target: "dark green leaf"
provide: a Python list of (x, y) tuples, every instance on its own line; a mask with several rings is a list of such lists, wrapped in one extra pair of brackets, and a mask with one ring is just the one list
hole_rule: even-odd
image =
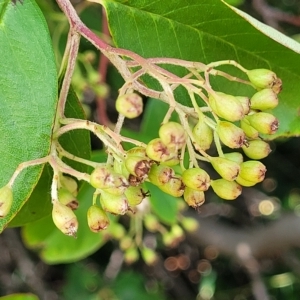
[[(13, 220), (9, 224), (10, 227), (17, 226), (22, 226), (26, 224), (40, 219), (50, 214), (52, 209), (50, 190), (52, 179), (52, 169), (47, 165), (44, 169), (41, 177), (39, 181), (28, 200)], [(66, 150), (77, 156), (88, 159), (90, 158), (90, 133), (85, 130), (75, 130), (65, 134), (61, 137), (60, 141)], [(71, 86), (68, 96), (65, 113), (67, 117), (71, 117), (84, 119), (85, 117), (82, 107), (74, 91)], [(82, 172), (86, 172), (88, 167), (84, 165), (66, 159), (65, 161), (71, 166)]]
[[(145, 57), (170, 57), (206, 63), (223, 60), (235, 60), (248, 69), (259, 68), (269, 68), (275, 71), (283, 81), (283, 90), (280, 96), (280, 105), (274, 111), (280, 122), (280, 129), (274, 137), (279, 136), (300, 134), (300, 119), (298, 115), (300, 99), (299, 85), (300, 73), (300, 46), (288, 38), (276, 33), (281, 43), (274, 41), (274, 34), (270, 38), (267, 31), (261, 29), (261, 25), (253, 27), (245, 16), (240, 16), (224, 3), (219, 0), (188, 0), (179, 1), (175, 0), (159, 2), (154, 0), (146, 1), (135, 0), (121, 1), (102, 0), (107, 13), (111, 33), (115, 43), (119, 47), (129, 49)], [(224, 86), (224, 80), (218, 79), (212, 81), (216, 90), (220, 90), (236, 95), (249, 95), (252, 90), (239, 84), (227, 82)], [(184, 104), (191, 105), (184, 92), (180, 91), (177, 95), (177, 101)], [(169, 68), (181, 76), (185, 73), (177, 68)], [(227, 71), (233, 70), (232, 75), (242, 75), (231, 68), (226, 68)]]
[[(48, 30), (44, 18), (35, 2), (31, 0), (27, 0), (22, 4), (18, 1), (15, 6), (11, 1), (1, 1), (0, 8), (0, 63), (1, 67), (0, 80), (0, 101), (1, 105), (0, 118), (1, 131), (0, 136), (1, 175), (0, 186), (6, 184), (19, 164), (26, 161), (43, 157), (48, 154), (50, 145), (52, 128), (55, 115), (57, 96), (57, 74), (54, 57)], [(42, 166), (28, 168), (19, 175), (13, 187), (14, 197), (12, 208), (8, 216), (0, 221), (0, 232), (20, 209), (27, 200), (38, 181), (42, 171)]]

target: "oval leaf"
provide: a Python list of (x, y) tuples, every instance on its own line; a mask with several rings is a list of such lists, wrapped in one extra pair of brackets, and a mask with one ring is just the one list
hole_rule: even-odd
[[(0, 4), (0, 63), (1, 67), (0, 80), (0, 101), (1, 105), (0, 118), (1, 131), (0, 136), (1, 175), (0, 187), (6, 184), (19, 164), (26, 161), (43, 157), (48, 154), (50, 145), (52, 127), (55, 115), (57, 100), (57, 74), (51, 42), (47, 26), (43, 16), (35, 1), (28, 0), (14, 4), (7, 0)], [(29, 197), (39, 178), (42, 170), (42, 166), (27, 168), (19, 175), (13, 187), (14, 199), (11, 211), (8, 216), (0, 221), (0, 232), (20, 209)]]
[[(22, 226), (26, 224), (40, 219), (50, 214), (52, 209), (51, 197), (50, 192), (53, 173), (51, 167), (46, 165), (39, 180), (28, 200), (18, 213), (9, 224), (10, 227)], [(90, 143), (90, 133), (86, 130), (74, 130), (63, 135), (60, 139), (61, 144), (66, 150), (75, 155), (86, 159), (90, 159), (91, 150)], [(74, 118), (85, 119), (85, 114), (79, 101), (72, 87), (71, 86), (68, 95), (65, 112), (66, 117)], [(65, 161), (71, 166), (79, 171), (84, 172), (88, 171), (88, 166), (66, 159)]]

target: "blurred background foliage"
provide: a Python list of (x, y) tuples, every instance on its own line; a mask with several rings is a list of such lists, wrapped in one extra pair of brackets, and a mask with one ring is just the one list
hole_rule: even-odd
[[(20, 231), (15, 229), (6, 229), (0, 237), (1, 261), (0, 276), (0, 296), (16, 293), (33, 293), (46, 300), (62, 299), (67, 300), (97, 300), (169, 299), (232, 300), (299, 299), (300, 285), (300, 184), (300, 161), (299, 157), (300, 141), (298, 137), (277, 139), (271, 142), (272, 154), (262, 162), (268, 167), (266, 180), (254, 188), (248, 188), (238, 200), (229, 202), (219, 200), (212, 194), (207, 196), (207, 200), (198, 214), (193, 211), (184, 211), (183, 214), (196, 218), (201, 227), (196, 231), (166, 247), (162, 236), (154, 238), (155, 233), (145, 231), (144, 241), (150, 244), (157, 241), (157, 264), (147, 264), (141, 258), (133, 264), (126, 264), (117, 238), (110, 232), (115, 238), (97, 236), (89, 243), (85, 244), (84, 259), (68, 254), (63, 257), (64, 239), (57, 241), (63, 263), (69, 259), (70, 264), (59, 264), (50, 257), (56, 254), (41, 253), (42, 261), (36, 252), (26, 249), (20, 240)], [(117, 115), (114, 109), (114, 100), (123, 82), (120, 76), (110, 64), (98, 64), (103, 58), (94, 49), (91, 44), (82, 39), (77, 65), (73, 80), (73, 88), (84, 106), (88, 118), (109, 126), (116, 121)], [(300, 26), (300, 2), (295, 0), (252, 1), (248, 0), (226, 0), (229, 4), (238, 6), (242, 10), (297, 40)], [(49, 1), (37, 0), (47, 20), (52, 38), (58, 67), (62, 58), (68, 30), (68, 23), (53, 0)], [(72, 1), (86, 25), (109, 42), (111, 42), (100, 5), (92, 5), (86, 1)], [(165, 107), (145, 98), (147, 109), (143, 120), (126, 121), (126, 134), (134, 136), (146, 127), (153, 112), (163, 112)], [(21, 233), (28, 248), (42, 249), (45, 243), (52, 242), (54, 238), (45, 239), (43, 235), (40, 240), (33, 241), (30, 237), (31, 231), (27, 228)], [(100, 150), (102, 145), (91, 137), (93, 150)], [(152, 132), (143, 133), (143, 137), (147, 140), (147, 134), (156, 136), (157, 128), (152, 127)], [(124, 228), (128, 228), (128, 219), (120, 220)], [(39, 226), (47, 226), (51, 220), (42, 220)], [(0, 299), (24, 299), (16, 295)], [(247, 245), (251, 245), (255, 252), (250, 253)], [(169, 214), (168, 206), (161, 215)], [(171, 224), (166, 223), (166, 228), (172, 228)], [(90, 193), (87, 189), (81, 194)], [(101, 160), (101, 151), (97, 158)]]

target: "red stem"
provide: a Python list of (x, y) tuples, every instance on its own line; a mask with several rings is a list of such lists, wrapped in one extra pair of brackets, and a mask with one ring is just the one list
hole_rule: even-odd
[[(107, 126), (111, 123), (107, 114), (107, 108), (106, 101), (105, 97), (97, 96), (97, 111), (98, 119), (99, 123)], [(105, 83), (106, 82), (107, 72), (109, 61), (107, 57), (101, 52), (100, 53), (100, 58), (99, 62), (98, 71), (100, 75), (100, 79), (99, 84)], [(109, 34), (108, 26), (105, 11), (106, 10), (102, 9), (102, 32), (103, 34), (108, 36)]]

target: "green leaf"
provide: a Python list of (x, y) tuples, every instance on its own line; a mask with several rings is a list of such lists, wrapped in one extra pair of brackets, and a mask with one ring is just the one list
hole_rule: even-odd
[(147, 182), (146, 184), (147, 188), (150, 192), (151, 196), (150, 199), (151, 207), (153, 211), (159, 217), (161, 221), (169, 225), (174, 224), (177, 222), (178, 203), (178, 199), (161, 191), (159, 188), (152, 184)]
[[(48, 164), (44, 169), (40, 179), (28, 200), (15, 217), (9, 224), (10, 227), (22, 226), (26, 224), (40, 219), (50, 214), (52, 209), (50, 191), (53, 173), (51, 168)], [(90, 159), (91, 150), (90, 143), (90, 133), (85, 130), (76, 130), (64, 134), (60, 139), (61, 144), (66, 150), (75, 155), (86, 159)], [(65, 113), (66, 117), (85, 119), (85, 115), (81, 105), (72, 87), (70, 87), (66, 104)], [(68, 164), (79, 171), (84, 172), (88, 171), (88, 167), (79, 163), (65, 159)]]
[[(289, 136), (300, 134), (300, 119), (298, 115), (300, 99), (299, 85), (300, 73), (300, 58), (299, 51), (300, 45), (290, 48), (291, 40), (276, 31), (276, 35), (280, 35), (280, 42), (275, 41), (273, 37), (265, 36), (265, 31), (259, 30), (250, 24), (248, 19), (241, 15), (219, 0), (185, 0), (181, 1), (173, 0), (160, 2), (159, 6), (156, 0), (143, 1), (137, 0), (119, 1), (101, 0), (107, 12), (110, 30), (116, 46), (134, 51), (144, 57), (170, 57), (206, 63), (223, 60), (234, 60), (249, 69), (258, 68), (268, 68), (274, 70), (283, 81), (283, 90), (279, 97), (281, 102), (274, 112), (280, 122), (280, 129), (274, 137), (281, 136)], [(215, 89), (237, 95), (248, 95), (254, 91), (239, 84), (226, 81), (219, 77), (212, 81)], [(190, 105), (187, 95), (180, 90), (176, 95), (178, 101), (186, 105)], [(230, 67), (222, 69), (240, 77), (241, 73)], [(181, 76), (186, 73), (181, 69), (167, 68)], [(149, 80), (147, 84), (153, 84)]]
[[(51, 215), (48, 216), (40, 220), (31, 223), (22, 228), (22, 235), (24, 242), (29, 248), (38, 250), (41, 257), (47, 264), (68, 263), (76, 261), (86, 257), (101, 247), (106, 241), (102, 232), (96, 234), (90, 231), (88, 227), (86, 214), (88, 209), (92, 203), (92, 197), (95, 189), (85, 182), (81, 188), (77, 197), (79, 202), (79, 208), (75, 212), (78, 218), (79, 226), (76, 239), (65, 235), (58, 230), (53, 223)], [(101, 152), (96, 155), (93, 160), (101, 162), (105, 161), (106, 156), (106, 152)]]
[[(49, 34), (44, 18), (34, 0), (27, 0), (22, 4), (18, 1), (15, 6), (10, 0), (0, 2), (0, 63), (1, 67), (0, 80), (0, 101), (1, 105), (0, 118), (0, 141), (1, 171), (0, 186), (6, 184), (19, 164), (26, 161), (43, 157), (47, 155), (50, 147), (52, 127), (55, 115), (57, 100), (57, 74), (54, 57)], [(14, 199), (11, 211), (7, 217), (0, 220), (0, 233), (27, 200), (38, 181), (42, 171), (42, 166), (28, 168), (19, 175), (13, 187)]]
[(38, 300), (40, 299), (36, 296), (32, 294), (28, 294), (30, 293), (26, 294), (13, 294), (1, 297), (0, 298), (2, 300)]

